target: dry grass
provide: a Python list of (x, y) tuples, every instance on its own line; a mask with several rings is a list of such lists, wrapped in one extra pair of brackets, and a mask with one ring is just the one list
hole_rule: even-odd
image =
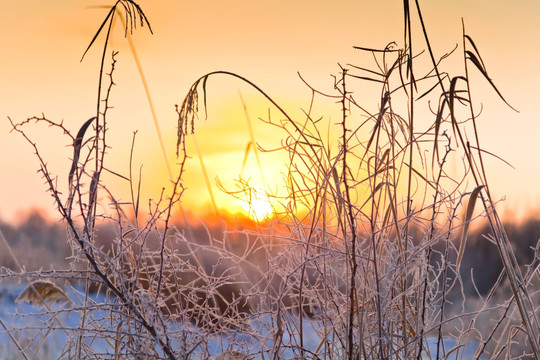
[[(77, 280), (83, 276), (86, 290), (79, 305), (62, 309), (80, 313), (79, 325), (64, 329), (70, 336), (65, 348), (72, 358), (128, 358), (136, 355), (146, 358), (191, 359), (216, 357), (220, 359), (242, 358), (379, 359), (467, 358), (463, 350), (468, 343), (476, 347), (476, 358), (539, 358), (538, 296), (534, 286), (538, 284), (537, 258), (524, 274), (498, 217), (485, 172), (469, 81), (469, 71), (479, 71), (505, 102), (488, 74), (474, 41), (463, 29), (463, 73), (456, 76), (443, 72), (444, 61), (452, 52), (436, 59), (421, 21), (426, 54), (413, 53), (411, 18), (413, 12), (421, 18), (420, 8), (406, 1), (403, 45), (390, 44), (383, 49), (357, 48), (373, 57), (375, 64), (341, 66), (335, 80), (334, 93), (326, 95), (340, 104), (342, 117), (333, 134), (326, 134), (317, 117), (308, 110), (304, 119), (294, 119), (257, 85), (237, 74), (221, 71), (208, 73), (194, 82), (178, 111), (178, 159), (180, 166), (170, 191), (150, 205), (145, 222), (133, 221), (125, 213), (140, 214), (138, 186), (131, 177), (125, 179), (133, 194), (130, 205), (118, 203), (101, 178), (106, 154), (107, 112), (115, 65), (114, 52), (108, 87), (102, 89), (104, 60), (101, 65), (96, 114), (73, 136), (71, 130), (44, 117), (13, 125), (13, 129), (27, 139), (36, 152), (46, 182), (67, 227), (73, 254), (71, 261), (87, 264), (87, 272), (51, 272), (49, 279)], [(277, 199), (279, 210), (273, 220), (252, 230), (230, 230), (197, 234), (190, 225), (181, 230), (173, 226), (173, 216), (183, 193), (182, 178), (188, 156), (184, 140), (195, 130), (200, 98), (205, 108), (207, 79), (221, 75), (236, 77), (255, 89), (279, 110), (282, 121), (267, 119), (266, 124), (282, 129), (284, 149), (289, 155), (285, 184), (289, 195)], [(480, 216), (490, 222), (489, 240), (497, 245), (505, 271), (486, 297), (479, 297), (473, 308), (465, 292), (461, 272), (470, 224)], [(30, 121), (61, 129), (72, 141), (74, 152), (67, 190), (60, 191), (36, 145), (23, 130)], [(140, 7), (131, 1), (118, 1), (97, 32), (112, 26), (116, 11), (124, 10), (128, 32), (138, 23), (150, 25)], [(366, 82), (379, 85), (380, 97), (376, 112), (369, 112), (353, 94), (353, 88)], [(113, 227), (105, 248), (99, 241), (96, 230), (98, 223)], [(98, 288), (106, 294), (106, 301), (95, 304), (87, 295)], [(32, 282), (55, 296), (65, 293), (50, 283)], [(429, 57), (431, 64), (426, 70), (416, 67), (420, 55)], [(432, 115), (420, 112), (431, 104), (439, 104)], [(457, 172), (447, 170), (450, 161), (463, 165)], [(100, 192), (111, 205), (99, 204)], [(20, 297), (36, 299), (29, 290)], [(219, 350), (210, 350), (217, 338)], [(312, 88), (313, 100), (321, 94)], [(102, 54), (107, 54), (107, 39)]]

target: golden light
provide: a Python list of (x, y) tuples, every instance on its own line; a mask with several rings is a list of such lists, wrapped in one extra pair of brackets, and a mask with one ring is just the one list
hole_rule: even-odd
[(267, 219), (271, 217), (274, 211), (273, 206), (268, 195), (259, 192), (251, 188), (250, 191), (246, 193), (246, 199), (239, 199), (242, 206), (250, 218), (258, 222)]

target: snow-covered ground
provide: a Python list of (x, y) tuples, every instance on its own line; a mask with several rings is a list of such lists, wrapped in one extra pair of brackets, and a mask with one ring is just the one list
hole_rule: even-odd
[[(15, 302), (16, 297), (24, 290), (25, 285), (0, 285), (0, 359), (25, 359), (18, 346), (20, 346), (28, 358), (41, 359), (67, 359), (76, 358), (72, 352), (74, 347), (68, 346), (69, 332), (74, 331), (80, 326), (80, 311), (62, 311), (61, 305), (55, 305), (49, 310), (23, 302)], [(273, 346), (273, 335), (267, 329), (272, 328), (271, 317), (260, 317), (249, 324), (251, 331), (231, 332), (226, 335), (216, 335), (209, 337), (200, 333), (195, 329), (189, 332), (192, 344), (197, 342), (196, 338), (200, 337), (203, 350), (198, 353), (203, 357), (216, 358), (227, 350), (242, 349), (243, 353), (248, 352), (253, 355), (253, 359), (263, 359), (258, 353), (264, 348), (268, 349)], [(318, 324), (306, 319), (304, 323), (304, 347), (312, 351), (316, 349), (320, 342), (322, 331), (317, 331)], [(113, 354), (115, 349), (103, 339), (95, 339), (89, 338), (85, 343), (99, 352)], [(470, 343), (449, 358), (453, 359), (472, 359), (478, 345)], [(77, 308), (77, 304), (81, 304), (84, 299), (80, 291), (71, 289), (67, 293), (73, 302), (72, 307)], [(169, 334), (186, 334), (182, 325), (168, 323)], [(436, 358), (436, 338), (428, 338), (428, 342), (431, 352), (431, 358)], [(447, 350), (453, 348), (456, 344), (454, 339), (447, 339), (444, 344)], [(284, 335), (283, 340), (285, 344), (299, 344), (299, 339), (291, 339)], [(292, 350), (285, 350), (281, 358), (293, 358), (295, 354)], [(102, 303), (107, 299), (95, 296), (86, 300), (91, 302)], [(173, 348), (181, 347), (180, 337), (173, 339)], [(91, 316), (98, 317), (108, 315), (102, 312), (94, 311)], [(423, 358), (430, 359), (429, 355), (425, 354)]]

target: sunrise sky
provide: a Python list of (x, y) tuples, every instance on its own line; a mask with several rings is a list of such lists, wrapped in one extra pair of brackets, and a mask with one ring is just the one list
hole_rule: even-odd
[[(151, 93), (170, 162), (175, 163), (176, 125), (175, 104), (180, 104), (192, 83), (207, 72), (225, 70), (240, 74), (257, 83), (294, 115), (300, 115), (309, 106), (310, 92), (298, 77), (297, 72), (313, 86), (322, 91), (331, 91), (333, 84), (332, 74), (340, 72), (337, 64), (357, 64), (368, 59), (352, 46), (382, 48), (391, 41), (402, 43), (402, 1), (298, 0), (248, 1), (148, 1), (140, 0), (140, 4), (152, 25), (153, 36), (146, 27), (137, 29), (133, 38)], [(52, 200), (42, 179), (36, 173), (38, 163), (30, 146), (18, 135), (10, 132), (9, 116), (15, 122), (44, 113), (50, 120), (61, 121), (74, 132), (94, 114), (102, 37), (81, 63), (81, 57), (107, 12), (98, 6), (114, 3), (105, 1), (27, 0), (0, 2), (0, 220), (15, 221), (31, 208), (53, 211)], [(491, 76), (508, 101), (521, 112), (515, 113), (498, 100), (497, 95), (478, 78), (477, 97), (485, 106), (479, 125), (484, 148), (502, 157), (513, 165), (515, 169), (490, 159), (487, 170), (495, 198), (506, 198), (507, 212), (521, 215), (539, 208), (540, 200), (540, 134), (539, 85), (540, 2), (535, 0), (493, 1), (468, 0), (442, 1), (420, 1), (436, 56), (441, 56), (461, 42), (463, 17), (468, 32), (477, 44)], [(197, 139), (218, 206), (233, 211), (242, 211), (242, 204), (219, 191), (214, 184), (217, 176), (226, 187), (234, 189), (234, 178), (251, 178), (255, 186), (279, 187), (285, 158), (271, 153), (260, 154), (264, 169), (262, 179), (254, 155), (250, 154), (242, 172), (243, 158), (251, 136), (240, 97), (244, 98), (256, 141), (267, 148), (278, 147), (282, 133), (257, 121), (258, 117), (267, 117), (269, 105), (247, 87), (234, 79), (217, 78), (208, 81), (209, 117), (197, 124)], [(119, 51), (109, 122), (109, 166), (126, 175), (133, 132), (137, 130), (135, 156), (137, 169), (142, 166), (143, 196), (155, 198), (162, 187), (168, 184), (167, 167), (161, 151), (143, 85), (121, 26), (116, 26), (111, 47)], [(71, 154), (68, 141), (57, 132), (42, 126), (28, 129), (42, 151), (51, 169), (63, 182), (67, 176)], [(210, 200), (198, 159), (194, 155), (186, 176), (185, 208), (210, 209)], [(321, 100), (314, 109), (320, 116), (335, 117), (340, 107), (331, 101)], [(126, 201), (128, 193), (120, 180), (110, 183)], [(362, 97), (362, 89), (356, 89), (357, 97)]]

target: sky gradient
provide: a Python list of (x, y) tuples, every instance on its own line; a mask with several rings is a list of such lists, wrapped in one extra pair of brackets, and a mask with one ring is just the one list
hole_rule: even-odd
[[(353, 46), (381, 48), (393, 40), (402, 45), (402, 1), (386, 0), (377, 2), (357, 1), (256, 1), (239, 0), (235, 1), (139, 1), (151, 24), (153, 36), (146, 27), (136, 29), (133, 39), (152, 97), (170, 161), (174, 163), (176, 123), (175, 104), (181, 103), (191, 84), (205, 73), (217, 70), (232, 71), (254, 81), (295, 116), (309, 106), (310, 92), (298, 77), (298, 71), (314, 88), (329, 92), (333, 85), (332, 75), (339, 72), (338, 64), (355, 64), (366, 59)], [(0, 6), (0, 159), (0, 219), (14, 221), (31, 208), (54, 210), (43, 180), (36, 172), (38, 164), (31, 147), (18, 135), (10, 132), (8, 117), (16, 122), (44, 113), (50, 120), (61, 121), (74, 132), (94, 113), (102, 36), (81, 63), (81, 57), (106, 13), (103, 1), (29, 0), (24, 2), (4, 1)], [(540, 140), (540, 111), (538, 107), (540, 75), (538, 68), (540, 29), (540, 2), (531, 0), (505, 1), (461, 1), (421, 1), (424, 18), (436, 56), (441, 56), (461, 43), (463, 17), (468, 32), (477, 44), (490, 75), (508, 101), (520, 112), (509, 110), (479, 76), (474, 89), (484, 108), (479, 124), (481, 141), (485, 149), (502, 157), (513, 165), (513, 169), (494, 159), (488, 161), (488, 174), (495, 198), (506, 198), (507, 212), (515, 214), (536, 210), (540, 201)], [(154, 198), (168, 182), (168, 176), (141, 79), (121, 27), (117, 25), (112, 38), (112, 48), (119, 51), (114, 90), (111, 99), (109, 165), (117, 171), (126, 175), (133, 132), (137, 131), (135, 152), (136, 168), (143, 167), (143, 196)], [(217, 177), (230, 188), (241, 170), (250, 134), (240, 95), (244, 98), (256, 140), (269, 148), (279, 146), (280, 134), (257, 122), (257, 118), (266, 116), (269, 105), (238, 81), (224, 78), (209, 81), (209, 118), (198, 122), (197, 139), (211, 183)], [(54, 173), (61, 179), (67, 177), (71, 154), (68, 141), (55, 131), (41, 126), (29, 129)], [(186, 176), (185, 208), (208, 209), (210, 202), (198, 162), (194, 158)], [(261, 154), (265, 167), (264, 181), (271, 187), (278, 182), (284, 159), (270, 154)], [(315, 110), (322, 116), (335, 117), (340, 107), (330, 101), (320, 101)], [(214, 188), (217, 205), (237, 212), (242, 207)], [(249, 156), (242, 176), (261, 181), (254, 157)], [(112, 178), (112, 184), (125, 199), (127, 194), (121, 181)], [(363, 97), (362, 89), (357, 89), (357, 97)], [(454, 66), (458, 73), (461, 65), (458, 61)], [(377, 103), (368, 104), (375, 110)]]

